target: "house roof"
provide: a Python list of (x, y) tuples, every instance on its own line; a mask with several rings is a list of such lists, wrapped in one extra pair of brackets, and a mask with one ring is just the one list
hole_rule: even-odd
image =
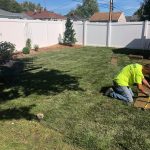
[(126, 16), (127, 23), (128, 22), (133, 22), (140, 21), (140, 17), (138, 15), (135, 15), (131, 16)]
[(26, 12), (26, 14), (34, 19), (66, 19), (66, 17), (62, 16), (62, 15), (51, 12), (44, 10), (45, 11), (40, 11), (34, 12), (30, 11)]
[(10, 12), (0, 9), (0, 18), (4, 18), (17, 19), (30, 19), (32, 18), (23, 13), (14, 13)]
[[(96, 12), (98, 13), (94, 13), (89, 20), (93, 22), (106, 21), (110, 20), (109, 19), (109, 13), (105, 12)], [(112, 21), (118, 21), (119, 17), (121, 16), (122, 12), (112, 12)]]

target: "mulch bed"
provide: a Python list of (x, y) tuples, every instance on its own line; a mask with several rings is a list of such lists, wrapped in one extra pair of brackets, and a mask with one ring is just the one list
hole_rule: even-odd
[(19, 58), (23, 58), (30, 55), (35, 55), (39, 53), (50, 51), (58, 51), (65, 48), (66, 49), (67, 48), (71, 49), (69, 48), (80, 48), (84, 46), (80, 45), (77, 45), (69, 46), (57, 44), (56, 45), (40, 48), (37, 50), (39, 51), (36, 51), (32, 49), (30, 52), (30, 54), (23, 54), (22, 51), (21, 51), (14, 53), (13, 59), (14, 57), (14, 59)]

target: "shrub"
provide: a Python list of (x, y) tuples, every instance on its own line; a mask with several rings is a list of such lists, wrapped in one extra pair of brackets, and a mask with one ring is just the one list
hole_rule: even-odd
[(38, 51), (39, 47), (36, 43), (34, 46), (34, 50), (37, 51)]
[(9, 42), (5, 42), (7, 41), (3, 42), (4, 41), (1, 42), (0, 43), (0, 63), (3, 63), (11, 59), (12, 59), (13, 53), (15, 49), (15, 45)]
[(28, 47), (24, 47), (22, 51), (24, 55), (25, 54), (29, 54), (30, 53), (30, 49)]
[(32, 47), (31, 44), (31, 39), (29, 37), (26, 41), (26, 47), (29, 48), (30, 51)]
[(75, 33), (76, 34), (74, 29), (73, 28), (73, 23), (68, 17), (65, 25), (66, 29), (64, 33), (64, 37), (63, 42), (65, 45), (70, 45), (71, 46), (76, 43), (74, 42), (78, 42), (77, 41), (75, 37)]

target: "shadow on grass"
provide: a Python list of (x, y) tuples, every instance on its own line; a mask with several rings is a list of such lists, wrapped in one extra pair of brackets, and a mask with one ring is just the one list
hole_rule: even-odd
[(102, 93), (104, 95), (109, 88), (113, 88), (113, 86), (105, 86), (101, 88), (99, 92), (100, 93)]
[(21, 119), (23, 118), (27, 120), (31, 120), (36, 119), (36, 116), (35, 115), (30, 113), (30, 111), (34, 106), (35, 108), (35, 105), (31, 105), (27, 107), (26, 106), (17, 108), (12, 108), (4, 110), (1, 110), (0, 113), (0, 120), (4, 120), (17, 119)]
[(140, 49), (142, 50), (138, 49), (139, 50), (135, 49), (121, 48), (117, 49), (114, 49), (112, 50), (114, 54), (121, 54), (130, 55), (128, 54), (136, 55), (140, 55), (144, 57), (142, 58), (148, 59), (150, 56), (150, 51), (148, 50), (144, 50)]
[(9, 76), (7, 76), (5, 80), (2, 80), (7, 82), (0, 82), (1, 83), (0, 88), (0, 102), (4, 102), (10, 100), (21, 97), (22, 96), (29, 96), (30, 94), (43, 95), (50, 95), (50, 94), (54, 95), (62, 92), (65, 90), (72, 90), (76, 91), (78, 90), (83, 91), (79, 86), (78, 77), (72, 76), (64, 72), (57, 70), (53, 69), (49, 70), (43, 69), (42, 67), (38, 66), (38, 67), (33, 65), (32, 63), (32, 59), (31, 62), (27, 59), (28, 60), (24, 60), (24, 64), (22, 66), (21, 64), (20, 73), (15, 76), (11, 76), (11, 72)]

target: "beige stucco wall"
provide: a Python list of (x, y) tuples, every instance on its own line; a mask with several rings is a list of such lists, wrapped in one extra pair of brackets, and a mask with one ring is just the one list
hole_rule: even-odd
[(119, 22), (126, 22), (126, 19), (124, 13), (122, 13), (119, 18), (118, 21)]

